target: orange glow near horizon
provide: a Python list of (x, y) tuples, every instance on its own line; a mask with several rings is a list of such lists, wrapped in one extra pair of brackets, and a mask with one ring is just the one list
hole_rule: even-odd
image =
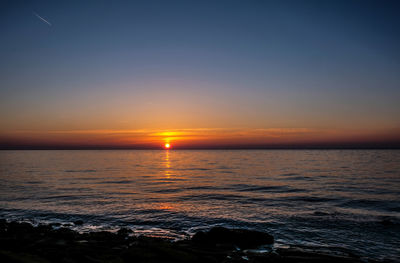
[(377, 144), (381, 143), (400, 142), (399, 129), (384, 129), (372, 131), (363, 130), (323, 129), (299, 128), (266, 128), (262, 129), (240, 128), (231, 129), (217, 128), (193, 128), (191, 129), (181, 129), (159, 130), (153, 129), (111, 130), (55, 130), (51, 131), (31, 130), (19, 130), (8, 132), (0, 132), (0, 145), (10, 146), (49, 147), (55, 146), (59, 148), (67, 147), (76, 147), (80, 148), (91, 147), (126, 147), (139, 148), (166, 149), (229, 147), (250, 147), (262, 145), (270, 146), (289, 145), (323, 145), (328, 144), (335, 145), (357, 143), (373, 143)]

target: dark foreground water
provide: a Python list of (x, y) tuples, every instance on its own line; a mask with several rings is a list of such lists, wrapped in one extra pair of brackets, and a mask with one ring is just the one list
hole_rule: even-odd
[(106, 229), (114, 230), (122, 226), (128, 226), (140, 233), (177, 238), (182, 238), (195, 232), (216, 225), (263, 230), (273, 234), (277, 240), (276, 247), (291, 244), (349, 249), (362, 256), (400, 261), (400, 151), (376, 150), (293, 150), (173, 151), (154, 150), (150, 151), (117, 150), (113, 151), (0, 151), (0, 217), (10, 220), (22, 220), (35, 222), (54, 222), (67, 223), (82, 219), (85, 223), (75, 228), (81, 231)]

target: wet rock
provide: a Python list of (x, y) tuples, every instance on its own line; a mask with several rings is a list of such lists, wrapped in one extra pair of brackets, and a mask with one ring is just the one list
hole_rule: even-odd
[(123, 236), (127, 236), (131, 233), (132, 233), (134, 232), (130, 229), (126, 228), (120, 228), (117, 232), (117, 234)]
[(16, 234), (25, 234), (31, 232), (32, 232), (33, 228), (34, 227), (30, 224), (25, 222), (17, 223), (19, 222), (10, 222), (7, 229), (8, 232)]
[(77, 220), (73, 222), (75, 225), (83, 225), (84, 221), (83, 223), (83, 220)]
[(62, 227), (55, 231), (54, 232), (53, 236), (56, 236), (54, 237), (68, 240), (73, 240), (78, 234), (78, 233), (68, 228), (66, 228)]
[(117, 235), (114, 234), (109, 232), (103, 231), (99, 231), (101, 232), (93, 232), (89, 233), (89, 239), (93, 241), (104, 242), (110, 242), (117, 238)]
[(339, 254), (331, 249), (299, 248), (280, 248), (266, 253), (252, 252), (252, 250), (236, 250), (235, 247), (244, 248), (273, 243), (273, 237), (266, 233), (262, 232), (240, 229), (229, 229), (220, 227), (214, 228), (207, 232), (199, 232), (190, 240), (182, 240), (175, 243), (165, 239), (144, 236), (138, 237), (129, 236), (130, 230), (122, 227), (118, 233), (104, 232), (79, 233), (67, 228), (52, 229), (51, 225), (42, 225), (35, 227), (27, 223), (9, 222), (0, 221), (0, 225), (3, 225), (4, 231), (0, 233), (0, 262), (41, 262), (45, 263), (52, 262), (70, 263), (91, 262), (95, 263), (116, 262), (121, 263), (125, 262), (152, 263), (169, 262), (177, 263), (202, 262), (241, 263), (306, 263), (318, 262), (331, 263), (363, 263), (358, 258), (346, 253)]
[(193, 236), (192, 241), (199, 244), (209, 246), (223, 245), (236, 246), (242, 249), (247, 248), (253, 248), (261, 245), (268, 244), (273, 244), (274, 240), (273, 236), (272, 236), (267, 233), (258, 231), (242, 229), (229, 229), (222, 227), (214, 227), (208, 232), (198, 232)]
[(7, 225), (7, 221), (4, 219), (0, 219), (0, 233), (2, 233), (6, 231)]
[(40, 224), (36, 227), (36, 231), (42, 234), (48, 233), (52, 231), (54, 229), (49, 225), (44, 224)]

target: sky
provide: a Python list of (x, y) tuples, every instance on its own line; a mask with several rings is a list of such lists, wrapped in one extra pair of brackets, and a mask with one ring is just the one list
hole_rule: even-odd
[(159, 148), (168, 142), (174, 148), (355, 147), (400, 147), (400, 1), (234, 1), (151, 1), (17, 1), (0, 2), (0, 148)]

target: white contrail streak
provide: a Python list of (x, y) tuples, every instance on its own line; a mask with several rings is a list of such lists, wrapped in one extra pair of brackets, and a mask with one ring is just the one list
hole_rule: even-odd
[(44, 22), (50, 26), (52, 26), (52, 24), (42, 17), (35, 12), (33, 12), (34, 15)]

